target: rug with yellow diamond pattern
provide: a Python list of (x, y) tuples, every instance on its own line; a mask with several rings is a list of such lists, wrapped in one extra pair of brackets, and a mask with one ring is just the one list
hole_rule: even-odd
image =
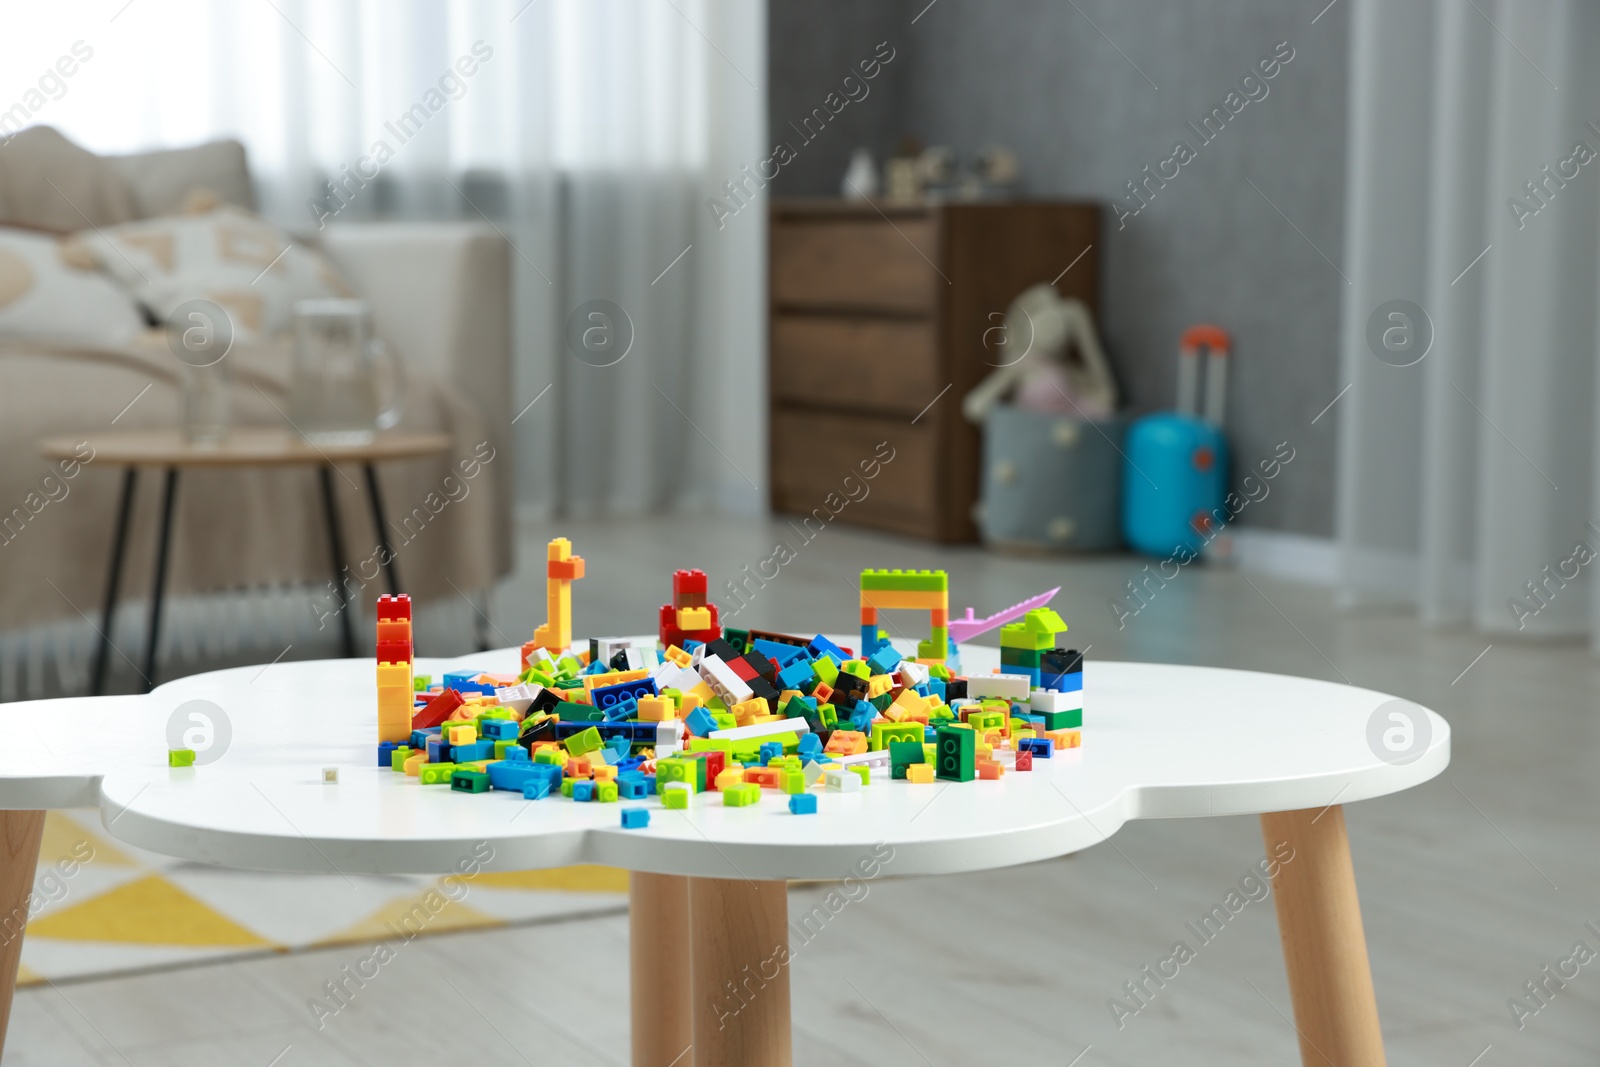
[(48, 812), (22, 956), (21, 983), (88, 977), (344, 943), (370, 943), (416, 932), (425, 934), (612, 912), (625, 905), (626, 873), (612, 868), (583, 866), (540, 871), (485, 873), (444, 884), (435, 876), (363, 876), (274, 874), (217, 868), (159, 856), (115, 842), (102, 828), (97, 810)]

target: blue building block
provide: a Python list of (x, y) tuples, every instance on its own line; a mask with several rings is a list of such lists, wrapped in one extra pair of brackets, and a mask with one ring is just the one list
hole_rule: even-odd
[(519, 734), (520, 724), (510, 719), (496, 719), (486, 718), (477, 720), (478, 731), (481, 737), (493, 740), (515, 740)]
[(637, 716), (638, 710), (638, 701), (631, 696), (612, 704), (604, 709), (605, 721), (626, 721)]
[(654, 775), (645, 775), (644, 780), (649, 795), (656, 795), (658, 791), (657, 786), (657, 777)]
[(812, 757), (822, 751), (822, 743), (820, 737), (813, 733), (806, 733), (799, 736), (798, 752), (803, 759)]
[(450, 746), (449, 760), (458, 763), (466, 763), (494, 759), (494, 741), (480, 740), (471, 744)]
[(1025, 738), (1020, 741), (1021, 750), (1031, 752), (1034, 758), (1053, 758), (1054, 742), (1047, 738)]
[(529, 750), (519, 745), (513, 745), (508, 747), (504, 751), (503, 758), (510, 761), (517, 762), (525, 762), (530, 761)]
[(789, 809), (792, 814), (815, 814), (817, 810), (817, 798), (814, 794), (806, 793), (789, 795)]
[(752, 642), (754, 650), (765, 656), (781, 669), (805, 660), (807, 656), (806, 650), (797, 646), (761, 639), (757, 639)]
[(841, 664), (852, 657), (841, 647), (819, 634), (807, 646), (808, 650), (814, 658), (819, 658), (823, 655), (828, 655), (834, 658), (836, 664)]
[(544, 776), (535, 774), (533, 769), (534, 765), (529, 761), (500, 760), (489, 763), (486, 768), (491, 789), (518, 792), (522, 791), (526, 783), (536, 777), (543, 778)]
[(533, 776), (529, 780), (542, 780), (546, 782), (552, 791), (558, 791), (564, 775), (562, 767), (555, 764), (529, 762), (534, 771)]
[(789, 689), (803, 690), (808, 687), (814, 687), (816, 678), (810, 662), (801, 661), (779, 671), (777, 677), (780, 690)]
[(643, 764), (644, 760), (640, 757), (634, 756), (630, 756), (624, 759), (619, 760), (616, 766), (619, 776), (623, 773), (635, 770)]
[(685, 718), (685, 723), (691, 733), (698, 737), (708, 736), (717, 726), (711, 712), (704, 707), (697, 707)]
[(766, 766), (773, 759), (783, 756), (783, 744), (779, 742), (762, 742), (758, 749), (758, 759), (761, 766)]
[(862, 649), (860, 654), (862, 658), (866, 658), (884, 646), (889, 644), (888, 638), (884, 636), (875, 624), (862, 624), (861, 629)]
[(392, 755), (395, 750), (401, 746), (395, 742), (381, 742), (378, 746), (378, 766), (382, 768), (392, 768), (393, 759)]
[(574, 784), (572, 791), (572, 800), (579, 802), (590, 802), (594, 800), (595, 794), (595, 784), (591, 781), (579, 781)]
[(542, 799), (548, 796), (551, 791), (551, 782), (546, 778), (531, 778), (523, 783), (522, 794), (525, 799), (531, 800)]
[(454, 762), (452, 757), (453, 749), (441, 736), (435, 735), (427, 738), (426, 745), (427, 762), (431, 763)]
[(594, 688), (590, 694), (594, 707), (606, 711), (619, 702), (631, 698), (636, 702), (640, 697), (658, 695), (657, 685), (653, 677)]
[(885, 642), (882, 646), (876, 649), (866, 660), (870, 672), (875, 675), (888, 674), (904, 659), (892, 646)]
[(638, 829), (648, 827), (650, 819), (649, 809), (639, 808), (622, 809), (621, 816), (621, 825), (623, 829)]
[(944, 680), (935, 678), (929, 681), (925, 686), (919, 688), (919, 692), (923, 692), (923, 696), (932, 697), (937, 696), (942, 703), (946, 700), (946, 685)]
[(619, 774), (616, 779), (619, 799), (642, 799), (650, 793), (643, 776), (635, 773)]
[(488, 684), (471, 681), (482, 671), (458, 671), (445, 673), (443, 683), (444, 688), (456, 690), (464, 696), (477, 694), (492, 695), (494, 691), (494, 686)]
[(442, 732), (442, 727), (432, 727), (428, 728), (413, 729), (408, 743), (411, 748), (418, 751), (425, 750), (429, 737), (441, 736)]

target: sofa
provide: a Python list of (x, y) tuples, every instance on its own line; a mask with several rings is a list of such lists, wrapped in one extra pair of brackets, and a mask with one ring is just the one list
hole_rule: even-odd
[[(419, 601), (487, 590), (513, 567), (509, 251), (504, 238), (490, 225), (449, 222), (337, 223), (299, 238), (320, 251), (371, 309), (375, 328), (405, 362), (409, 389), (399, 429), (445, 431), (455, 444), (446, 456), (382, 465), (378, 472), (391, 525), (434, 499), (448, 502), (396, 550), (402, 580)], [(181, 410), (180, 368), (157, 323), (129, 343), (109, 347), (0, 335), (0, 630), (0, 638), (63, 620), (98, 622), (122, 472), (88, 463), (69, 481), (37, 454), (43, 436), (175, 427)], [(97, 156), (46, 127), (25, 130), (0, 145), (0, 226), (65, 234), (178, 212), (197, 192), (249, 211), (256, 207), (245, 150), (236, 140), (121, 156)], [(304, 589), (310, 618), (330, 591), (331, 568), (317, 479), (310, 467), (230, 473), (186, 472), (178, 492), (168, 590), (176, 596), (220, 591)], [(283, 424), (291, 342), (279, 335), (241, 345), (231, 390), (234, 424)], [(121, 595), (125, 603), (145, 598), (150, 588), (159, 478), (145, 476), (136, 497)], [(348, 561), (368, 558), (377, 540), (355, 470), (335, 480)], [(462, 477), (461, 458), (490, 456), (470, 480)]]

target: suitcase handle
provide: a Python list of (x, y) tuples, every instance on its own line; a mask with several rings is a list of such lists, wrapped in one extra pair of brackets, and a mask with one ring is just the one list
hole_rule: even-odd
[(1182, 414), (1197, 415), (1201, 369), (1199, 357), (1201, 349), (1205, 349), (1210, 357), (1206, 371), (1204, 411), (1202, 417), (1209, 424), (1220, 427), (1224, 417), (1227, 362), (1230, 352), (1230, 338), (1222, 328), (1207, 324), (1198, 324), (1185, 330), (1180, 340), (1177, 410)]

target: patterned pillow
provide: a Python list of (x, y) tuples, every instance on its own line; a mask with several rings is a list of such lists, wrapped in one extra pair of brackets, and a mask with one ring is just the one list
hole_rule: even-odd
[(228, 311), (240, 338), (272, 336), (292, 329), (294, 304), (300, 299), (356, 295), (322, 255), (294, 241), (283, 231), (239, 207), (221, 206), (195, 214), (166, 216), (84, 231), (73, 235), (73, 255), (87, 255), (129, 288), (135, 298), (163, 322), (186, 300), (208, 298)]
[(61, 239), (46, 233), (0, 226), (0, 339), (15, 339), (106, 348), (126, 347), (144, 328), (144, 317), (122, 288), (96, 270), (73, 267), (63, 256)]

